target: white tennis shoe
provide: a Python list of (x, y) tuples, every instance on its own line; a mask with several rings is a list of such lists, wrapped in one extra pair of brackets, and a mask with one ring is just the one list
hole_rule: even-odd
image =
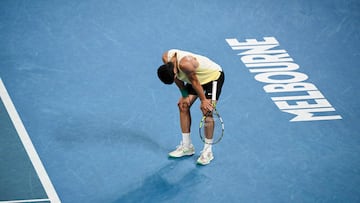
[(184, 145), (181, 141), (180, 145), (177, 146), (176, 150), (173, 151), (169, 153), (169, 156), (173, 158), (179, 158), (185, 156), (190, 156), (194, 154), (195, 154), (195, 150), (193, 145), (191, 144), (188, 146), (184, 146)]
[(213, 153), (210, 151), (202, 151), (200, 156), (197, 161), (198, 164), (202, 165), (206, 165), (210, 163), (214, 158)]

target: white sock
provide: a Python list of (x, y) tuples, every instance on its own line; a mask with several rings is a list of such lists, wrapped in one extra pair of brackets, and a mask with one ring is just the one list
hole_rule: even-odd
[(191, 142), (190, 135), (190, 133), (182, 133), (182, 141), (183, 145), (187, 147), (190, 146)]
[(203, 151), (211, 152), (212, 150), (212, 144), (211, 144), (213, 141), (213, 139), (209, 139), (205, 138), (205, 142), (204, 146)]

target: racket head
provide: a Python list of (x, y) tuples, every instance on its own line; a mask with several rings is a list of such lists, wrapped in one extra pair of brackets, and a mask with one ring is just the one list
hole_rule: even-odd
[[(211, 145), (219, 143), (223, 137), (224, 133), (224, 123), (222, 118), (216, 109), (213, 110), (213, 111), (208, 114), (203, 116), (200, 122), (199, 129), (199, 134), (202, 141), (207, 144), (211, 144)], [(211, 138), (212, 136), (212, 142), (207, 142), (205, 138)]]

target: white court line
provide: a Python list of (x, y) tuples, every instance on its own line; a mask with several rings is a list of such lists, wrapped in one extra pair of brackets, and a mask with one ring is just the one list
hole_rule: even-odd
[(47, 202), (51, 200), (49, 199), (31, 199), (27, 200), (14, 200), (4, 201), (0, 201), (0, 203), (23, 203), (38, 202)]
[(27, 153), (32, 163), (47, 194), (51, 203), (59, 203), (61, 202), (54, 188), (44, 167), (39, 157), (29, 136), (24, 126), (8, 93), (0, 77), (0, 97), (3, 102), (6, 109), (13, 123), (18, 134)]

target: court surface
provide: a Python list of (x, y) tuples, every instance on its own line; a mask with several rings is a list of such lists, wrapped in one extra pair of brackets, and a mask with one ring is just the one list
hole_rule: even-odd
[[(130, 1), (35, 1), (8, 0), (0, 2), (0, 76), (1, 80), (0, 129), (0, 202), (99, 202), (103, 203), (144, 202), (360, 202), (360, 136), (359, 132), (360, 70), (360, 2), (356, 0), (330, 0), (326, 1), (294, 0), (236, 0)], [(192, 139), (197, 152), (194, 156), (177, 160), (168, 158), (168, 153), (180, 143), (180, 134), (177, 103), (180, 93), (175, 86), (165, 86), (157, 79), (156, 70), (161, 63), (161, 53), (172, 48), (187, 50), (209, 57), (222, 66), (227, 75), (218, 107), (225, 124), (225, 135), (222, 141), (213, 148), (215, 158), (210, 165), (202, 167), (195, 164), (203, 145), (196, 129), (201, 118), (198, 101), (193, 106)]]

